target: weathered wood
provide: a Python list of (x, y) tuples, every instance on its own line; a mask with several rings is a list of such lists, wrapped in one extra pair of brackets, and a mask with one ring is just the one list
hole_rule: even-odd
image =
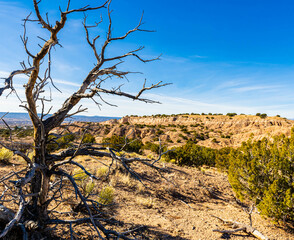
[[(131, 34), (138, 31), (147, 31), (140, 28), (142, 24), (142, 16), (136, 27), (128, 31), (124, 35), (117, 37), (112, 37), (112, 23), (110, 6), (111, 0), (101, 0), (101, 4), (97, 7), (86, 6), (70, 10), (70, 0), (67, 0), (67, 6), (64, 12), (60, 7), (60, 19), (55, 21), (55, 25), (49, 24), (49, 16), (43, 17), (39, 7), (42, 1), (32, 0), (36, 19), (30, 19), (31, 14), (23, 20), (24, 33), (21, 37), (28, 59), (29, 69), (22, 63), (24, 70), (18, 70), (11, 73), (5, 80), (6, 87), (0, 89), (0, 97), (4, 90), (9, 88), (13, 91), (12, 80), (13, 76), (22, 73), (27, 74), (28, 80), (24, 87), (26, 101), (20, 101), (26, 105), (21, 105), (28, 113), (34, 129), (33, 142), (33, 157), (28, 156), (11, 148), (14, 152), (26, 160), (27, 164), (26, 173), (24, 177), (17, 174), (12, 175), (4, 180), (14, 185), (8, 189), (12, 192), (11, 201), (17, 196), (20, 200), (18, 212), (9, 217), (7, 226), (0, 234), (0, 238), (6, 235), (18, 223), (26, 236), (26, 221), (37, 222), (40, 229), (45, 229), (49, 219), (48, 204), (54, 200), (63, 201), (62, 192), (64, 178), (68, 179), (76, 194), (84, 205), (90, 218), (88, 218), (100, 239), (104, 239), (103, 234), (109, 239), (116, 238), (129, 239), (124, 235), (105, 228), (94, 216), (91, 209), (96, 209), (96, 202), (83, 196), (74, 178), (61, 168), (67, 164), (73, 164), (79, 167), (82, 171), (93, 179), (97, 179), (84, 166), (72, 160), (79, 155), (88, 155), (98, 157), (107, 157), (122, 164), (126, 170), (140, 181), (142, 180), (130, 166), (131, 162), (139, 162), (158, 170), (162, 170), (155, 166), (161, 156), (156, 160), (133, 158), (129, 159), (116, 153), (114, 149), (108, 148), (98, 148), (81, 143), (54, 155), (48, 150), (48, 146), (51, 142), (49, 136), (51, 131), (60, 126), (71, 110), (83, 99), (97, 97), (103, 102), (111, 105), (102, 98), (102, 94), (124, 97), (153, 104), (158, 102), (140, 97), (145, 91), (169, 85), (161, 81), (148, 87), (145, 80), (142, 88), (135, 95), (121, 91), (121, 87), (105, 89), (100, 86), (103, 82), (112, 77), (125, 78), (129, 71), (119, 71), (117, 67), (126, 57), (134, 57), (144, 63), (159, 59), (159, 57), (152, 59), (143, 59), (138, 53), (145, 47), (141, 47), (117, 56), (106, 57), (105, 54), (110, 43), (115, 41), (122, 40)], [(106, 8), (107, 4), (108, 26), (106, 33), (106, 39), (102, 43), (99, 52), (96, 43), (99, 35), (90, 40), (89, 28), (86, 24), (86, 16), (84, 23), (86, 34), (86, 40), (91, 47), (97, 60), (95, 66), (81, 79), (79, 88), (67, 97), (60, 109), (43, 121), (45, 97), (39, 95), (45, 91), (44, 86), (50, 82), (55, 87), (51, 74), (51, 62), (50, 51), (55, 45), (59, 45), (58, 36), (67, 22), (68, 15), (77, 12), (86, 12)], [(48, 34), (46, 39), (39, 37), (43, 42), (37, 53), (33, 54), (29, 49), (26, 27), (26, 22), (37, 22)], [(54, 183), (50, 182), (50, 176), (59, 177)], [(42, 65), (48, 57), (47, 68), (43, 69)], [(22, 194), (21, 189), (26, 184), (26, 194)], [(69, 222), (71, 235), (74, 222)], [(57, 224), (65, 221), (56, 219)], [(42, 104), (41, 110), (37, 109)], [(18, 178), (12, 180), (12, 176)], [(83, 111), (79, 109), (76, 113)], [(39, 75), (44, 72), (44, 76)]]
[(212, 231), (217, 232), (231, 234), (241, 231), (243, 231), (261, 240), (268, 240), (269, 238), (265, 236), (260, 232), (256, 229), (249, 225), (248, 225), (231, 220), (222, 219), (222, 218), (212, 215), (212, 217), (214, 217), (221, 221), (224, 225), (229, 227), (233, 229), (231, 230), (224, 230), (216, 229)]

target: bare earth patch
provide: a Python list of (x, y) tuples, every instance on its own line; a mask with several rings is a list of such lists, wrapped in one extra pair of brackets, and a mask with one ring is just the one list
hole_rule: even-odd
[[(106, 172), (101, 163), (95, 163), (87, 157), (78, 159), (80, 162), (85, 164), (89, 170), (101, 176), (101, 181), (95, 184), (100, 188), (106, 185), (111, 185), (114, 189), (115, 195), (113, 204), (102, 209), (107, 213), (106, 218), (115, 223), (109, 224), (109, 227), (122, 232), (130, 232), (129, 236), (138, 239), (199, 239), (203, 240), (210, 239), (256, 239), (244, 233), (240, 232), (233, 235), (223, 234), (212, 231), (215, 229), (229, 229), (222, 225), (220, 221), (213, 216), (229, 219), (244, 223), (249, 224), (248, 214), (245, 213), (234, 197), (232, 190), (225, 174), (219, 172), (211, 168), (206, 168), (198, 169), (194, 168), (180, 167), (173, 164), (160, 162), (159, 165), (166, 168), (162, 175), (148, 167), (136, 166), (134, 167), (144, 179), (145, 188), (141, 183), (125, 173), (117, 170), (111, 176), (108, 180), (104, 179)], [(255, 211), (253, 215), (253, 226), (270, 239), (285, 240), (294, 239), (294, 234), (277, 227), (268, 219), (263, 218)], [(97, 239), (93, 232), (86, 226), (80, 226), (76, 228), (76, 235), (77, 239)], [(69, 230), (67, 225), (55, 230), (56, 239), (70, 239)], [(22, 165), (0, 165), (0, 174), (3, 175), (9, 171), (20, 169)], [(70, 203), (62, 208), (63, 211), (71, 211), (72, 207)], [(80, 217), (84, 213), (75, 213), (76, 217)], [(74, 200), (73, 194), (68, 198)], [(68, 169), (69, 172), (75, 169)]]
[[(253, 237), (241, 232), (231, 235), (223, 234), (212, 231), (215, 229), (225, 229), (221, 222), (213, 216), (217, 216), (225, 219), (229, 219), (244, 223), (249, 224), (248, 214), (244, 212), (241, 206), (237, 203), (226, 175), (211, 168), (201, 169), (181, 167), (168, 163), (159, 163), (167, 169), (162, 175), (147, 167), (141, 167), (136, 169), (145, 180), (146, 189), (141, 183), (122, 172), (117, 172), (110, 179), (110, 184), (115, 188), (115, 198), (114, 205), (110, 211), (110, 216), (119, 221), (116, 228), (122, 231), (138, 229), (132, 233), (135, 238), (142, 239), (233, 239), (255, 239)], [(261, 216), (255, 211), (253, 215), (253, 226), (270, 239), (284, 240), (289, 239), (294, 239), (294, 234), (277, 227), (269, 220)], [(92, 168), (99, 169), (99, 166), (95, 164)], [(88, 167), (91, 162), (88, 160)]]

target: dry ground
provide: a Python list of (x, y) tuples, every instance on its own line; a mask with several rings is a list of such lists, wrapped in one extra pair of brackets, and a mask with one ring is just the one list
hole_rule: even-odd
[[(173, 164), (160, 162), (159, 165), (166, 168), (161, 177), (156, 171), (145, 166), (138, 165), (134, 167), (144, 179), (147, 189), (139, 182), (123, 172), (117, 170), (108, 180), (104, 180), (105, 172), (101, 163), (94, 163), (89, 157), (79, 158), (79, 162), (86, 165), (89, 170), (101, 176), (103, 180), (96, 183), (97, 188), (101, 188), (101, 186), (110, 185), (115, 189), (115, 197), (112, 205), (104, 209), (107, 213), (107, 219), (117, 219), (116, 223), (108, 226), (119, 231), (125, 231), (137, 229), (128, 235), (141, 239), (199, 239), (203, 240), (224, 239), (253, 239), (255, 238), (242, 233), (230, 235), (213, 232), (214, 229), (223, 229), (224, 227), (213, 215), (226, 219), (231, 219), (239, 222), (248, 223), (248, 216), (236, 201), (225, 174), (219, 172), (211, 168), (203, 169), (180, 167)], [(270, 239), (285, 240), (294, 239), (294, 233), (277, 227), (267, 219), (263, 218), (256, 211), (253, 215), (253, 226), (256, 228)], [(78, 239), (97, 239), (89, 229), (79, 226), (76, 230), (76, 235)], [(18, 169), (22, 166), (14, 162), (14, 165), (0, 165), (0, 174), (3, 175), (9, 171)], [(56, 230), (59, 239), (70, 239), (69, 235), (68, 226)], [(69, 205), (68, 208), (64, 207), (63, 211), (71, 210)], [(75, 199), (72, 194), (68, 199)], [(75, 169), (67, 169), (71, 172)], [(80, 214), (75, 217), (81, 216)]]

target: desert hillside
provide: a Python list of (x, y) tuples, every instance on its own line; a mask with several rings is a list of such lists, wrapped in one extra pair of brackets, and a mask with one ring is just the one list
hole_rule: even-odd
[[(250, 224), (249, 215), (245, 212), (251, 207), (246, 200), (243, 204), (238, 200), (226, 173), (205, 164), (196, 167), (179, 166), (166, 159), (156, 162), (158, 168), (151, 168), (139, 162), (131, 164), (137, 175), (132, 175), (118, 164), (113, 164), (113, 160), (102, 157), (98, 158), (90, 156), (75, 157), (76, 162), (85, 166), (88, 171), (99, 178), (94, 183), (90, 177), (84, 177), (79, 186), (83, 191), (87, 191), (87, 186), (91, 186), (90, 194), (97, 200), (105, 187), (111, 189), (110, 205), (102, 208), (104, 216), (106, 222), (110, 228), (120, 232), (125, 232), (135, 239), (169, 239), (173, 240), (204, 239), (256, 239), (241, 231), (231, 234), (217, 232), (213, 230), (231, 230), (228, 226), (224, 225), (218, 218), (235, 221), (245, 224)], [(56, 150), (54, 144), (48, 145), (48, 151), (59, 152), (61, 147), (80, 146), (81, 136), (88, 137), (84, 133), (86, 128), (89, 136), (96, 140), (95, 144), (113, 136), (126, 136), (131, 139), (141, 139), (146, 147), (148, 142), (158, 143), (160, 138), (161, 143), (169, 147), (183, 145), (189, 140), (200, 145), (218, 149), (229, 146), (236, 148), (251, 137), (255, 140), (281, 134), (290, 135), (294, 121), (278, 117), (270, 117), (262, 118), (258, 116), (241, 115), (235, 116), (211, 115), (187, 115), (167, 116), (162, 115), (144, 117), (128, 116), (118, 120), (111, 120), (100, 123), (75, 122), (72, 126), (65, 124), (52, 135), (56, 140)], [(252, 213), (253, 227), (269, 238), (279, 240), (294, 239), (292, 230), (282, 225), (277, 226), (271, 219), (260, 215), (256, 207)], [(58, 209), (55, 214), (74, 213), (76, 217), (85, 217), (79, 202), (74, 196), (74, 191), (66, 190), (66, 200)], [(27, 166), (15, 156), (8, 164), (3, 162), (0, 167), (0, 174), (4, 175), (12, 170), (16, 173)], [(13, 139), (23, 143), (32, 141), (32, 129), (13, 129)], [(144, 158), (148, 155), (157, 159), (158, 153), (151, 153), (151, 149), (142, 148), (138, 153), (121, 151), (117, 156), (122, 156)], [(78, 239), (96, 239), (93, 231), (86, 225), (77, 228)], [(70, 231), (68, 227), (61, 226), (55, 229), (56, 239), (70, 239)], [(75, 176), (80, 174), (79, 169), (76, 165), (70, 165), (62, 168)], [(2, 190), (6, 186), (2, 184)], [(136, 177), (142, 180), (141, 183)], [(74, 138), (65, 138), (69, 136)]]
[[(193, 141), (199, 145), (218, 149), (224, 147), (239, 147), (243, 141), (247, 141), (251, 136), (253, 140), (258, 140), (264, 137), (270, 137), (281, 134), (290, 135), (291, 129), (294, 124), (293, 120), (286, 119), (279, 117), (270, 117), (262, 118), (258, 116), (244, 115), (229, 116), (223, 115), (170, 115), (172, 116), (161, 115), (157, 116), (146, 116), (142, 117), (132, 116), (130, 117), (126, 116), (119, 120), (115, 119), (100, 123), (96, 123), (92, 125), (91, 130), (92, 134), (96, 137), (96, 141), (100, 142), (103, 137), (110, 137), (114, 135), (123, 136), (128, 136), (128, 138), (136, 138), (141, 139), (143, 143), (150, 142), (158, 142), (159, 140), (168, 146), (178, 146), (183, 144), (189, 140)], [(81, 131), (80, 128), (71, 127), (70, 130), (73, 132)], [(89, 125), (85, 123), (80, 123), (77, 125)]]

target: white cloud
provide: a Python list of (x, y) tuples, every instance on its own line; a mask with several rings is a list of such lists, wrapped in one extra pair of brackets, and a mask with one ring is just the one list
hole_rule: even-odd
[(189, 57), (194, 58), (201, 58), (199, 59), (207, 58), (207, 56), (193, 55)]
[(187, 58), (181, 57), (167, 56), (164, 56), (160, 57), (161, 60), (174, 63), (183, 63), (189, 61), (189, 59)]
[(273, 92), (277, 91), (282, 87), (278, 85), (269, 85), (271, 86), (265, 85), (257, 85), (255, 86), (247, 86), (235, 88), (231, 88), (232, 91), (238, 92), (242, 93), (240, 92), (258, 91)]
[(54, 79), (53, 81), (54, 83), (58, 83), (64, 85), (73, 86), (78, 87), (82, 84), (73, 83), (75, 82), (70, 82), (65, 80), (59, 79)]
[(54, 66), (58, 71), (63, 72), (76, 71), (80, 71), (81, 69), (80, 67), (71, 65), (72, 64), (66, 64), (66, 63), (55, 60), (54, 61)]

